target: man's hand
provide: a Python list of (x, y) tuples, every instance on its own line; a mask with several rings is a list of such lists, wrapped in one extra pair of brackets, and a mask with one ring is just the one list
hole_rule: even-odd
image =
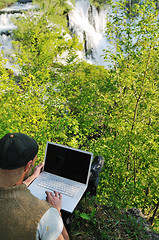
[(42, 163), (37, 166), (35, 168), (31, 176), (27, 177), (23, 182), (27, 187), (38, 177), (44, 166), (44, 163)]
[[(46, 201), (52, 205), (53, 207), (57, 209), (61, 217), (61, 211), (60, 213), (62, 200), (62, 195), (56, 191), (53, 192), (55, 193), (46, 191), (45, 194), (46, 192), (47, 198), (46, 196)], [(69, 236), (65, 227), (64, 225), (62, 233), (60, 235), (57, 240), (70, 240)]]
[(56, 191), (53, 192), (55, 193), (46, 191), (45, 194), (46, 192), (47, 198), (46, 196), (46, 201), (52, 205), (52, 206), (58, 210), (59, 214), (62, 214), (60, 213), (62, 200), (62, 195)]
[(42, 170), (43, 170), (44, 164), (44, 162), (35, 167), (32, 175), (34, 178), (37, 178)]

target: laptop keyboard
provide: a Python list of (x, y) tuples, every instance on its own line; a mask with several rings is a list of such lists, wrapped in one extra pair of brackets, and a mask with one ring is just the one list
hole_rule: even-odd
[(41, 179), (39, 183), (37, 185), (41, 187), (43, 187), (52, 191), (56, 191), (55, 190), (60, 193), (66, 195), (70, 197), (74, 197), (77, 192), (78, 192), (79, 188), (80, 187), (76, 186), (66, 183), (65, 182), (53, 179), (51, 179), (46, 177), (42, 179)]

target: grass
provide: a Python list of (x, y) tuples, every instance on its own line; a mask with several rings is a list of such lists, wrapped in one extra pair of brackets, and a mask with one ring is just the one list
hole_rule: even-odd
[(127, 214), (126, 211), (120, 210), (115, 207), (109, 206), (100, 205), (97, 200), (91, 197), (87, 196), (88, 197), (83, 198), (78, 207), (75, 211), (71, 225), (70, 238), (73, 240), (147, 240), (151, 237), (148, 235), (144, 226), (142, 223), (144, 220), (140, 219), (140, 224), (136, 219), (136, 218), (132, 216)]

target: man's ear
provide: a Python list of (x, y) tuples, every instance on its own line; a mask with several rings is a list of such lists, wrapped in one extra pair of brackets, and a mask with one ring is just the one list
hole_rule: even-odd
[(34, 161), (30, 160), (25, 167), (25, 170), (23, 171), (28, 172), (30, 169), (31, 168), (33, 167), (33, 162)]

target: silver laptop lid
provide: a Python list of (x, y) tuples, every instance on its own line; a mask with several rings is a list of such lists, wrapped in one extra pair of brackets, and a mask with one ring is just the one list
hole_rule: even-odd
[(93, 157), (93, 153), (77, 149), (62, 145), (50, 142), (47, 142), (45, 154), (45, 159), (44, 157), (45, 162), (44, 171), (55, 174), (56, 175), (62, 177), (82, 183), (87, 185), (88, 183), (91, 165)]

